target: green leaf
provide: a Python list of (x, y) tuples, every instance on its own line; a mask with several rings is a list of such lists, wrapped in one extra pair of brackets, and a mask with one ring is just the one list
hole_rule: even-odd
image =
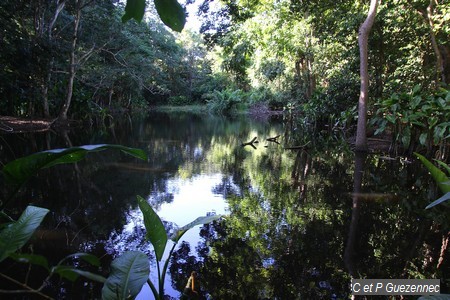
[(71, 266), (59, 265), (52, 268), (52, 272), (61, 276), (61, 277), (73, 282), (79, 278), (79, 276), (82, 276), (87, 278), (91, 280), (103, 283), (106, 282), (106, 278), (100, 275), (92, 273), (87, 271), (81, 270)]
[(81, 259), (85, 261), (94, 266), (100, 266), (100, 262), (99, 258), (94, 255), (86, 253), (76, 253), (66, 256), (60, 263), (61, 265), (63, 261), (64, 261), (71, 258), (77, 259)]
[(2, 171), (7, 182), (11, 184), (21, 185), (38, 171), (58, 164), (72, 163), (77, 162), (84, 158), (87, 153), (100, 151), (108, 149), (116, 149), (135, 157), (144, 160), (148, 159), (146, 154), (142, 149), (131, 148), (119, 145), (101, 144), (99, 145), (88, 145), (76, 147), (50, 150), (36, 153), (13, 161), (5, 165)]
[(155, 250), (155, 254), (158, 261), (161, 261), (163, 255), (165, 250), (168, 238), (165, 229), (164, 225), (159, 217), (154, 211), (150, 205), (141, 196), (137, 196), (140, 209), (142, 211), (144, 218), (144, 223), (146, 230), (146, 235), (147, 239), (151, 242)]
[(10, 257), (18, 262), (23, 263), (27, 263), (44, 267), (45, 269), (49, 270), (48, 262), (46, 258), (44, 256), (31, 254), (23, 254), (13, 253), (8, 256)]
[(429, 204), (426, 208), (427, 209), (431, 208), (441, 203), (450, 199), (450, 192), (447, 192), (447, 193), (443, 195), (443, 196)]
[(427, 133), (422, 133), (419, 138), (419, 141), (421, 145), (426, 145), (427, 137)]
[(397, 123), (396, 122), (396, 119), (394, 115), (386, 115), (385, 117), (387, 121), (393, 124)]
[(438, 104), (440, 105), (440, 108), (445, 108), (447, 105), (446, 101), (442, 98), (441, 99), (440, 97), (436, 99)]
[(439, 160), (436, 160), (437, 163), (445, 169), (446, 169), (448, 174), (450, 175), (450, 166), (443, 162)]
[(190, 229), (198, 225), (207, 224), (221, 218), (224, 215), (209, 215), (211, 216), (206, 216), (200, 217), (196, 219), (192, 222), (178, 229), (171, 237), (172, 240), (177, 243), (184, 234)]
[(145, 4), (146, 6), (145, 0), (127, 0), (126, 6), (125, 9), (125, 13), (122, 17), (122, 22), (126, 22), (133, 18), (137, 21), (140, 22), (142, 21), (145, 11)]
[(0, 262), (2, 261), (11, 254), (23, 247), (32, 236), (36, 228), (40, 225), (42, 221), (45, 216), (49, 211), (48, 209), (32, 206), (28, 206), (17, 221), (8, 225), (7, 227), (0, 232)]
[(439, 121), (437, 117), (429, 117), (428, 121), (429, 127), (429, 129), (433, 128), (437, 123)]
[(186, 20), (185, 13), (183, 7), (175, 0), (154, 0), (155, 7), (163, 23), (173, 30), (179, 32), (183, 30)]
[(429, 171), (440, 189), (443, 193), (447, 193), (450, 192), (450, 186), (444, 183), (449, 180), (449, 179), (444, 172), (439, 169), (439, 168), (435, 166), (428, 160), (423, 156), (417, 153), (414, 153), (420, 160)]
[(403, 132), (402, 135), (401, 140), (405, 148), (409, 146), (410, 145), (411, 137), (411, 132), (410, 127), (406, 127)]
[(410, 106), (412, 110), (413, 109), (414, 109), (419, 106), (419, 105), (422, 101), (422, 97), (420, 96), (416, 96), (412, 98)]
[(420, 85), (416, 85), (413, 87), (412, 94), (416, 94), (421, 90), (421, 86)]
[(102, 299), (107, 300), (126, 299), (130, 298), (134, 299), (140, 291), (147, 280), (150, 272), (148, 258), (144, 253), (137, 251), (129, 251), (131, 252), (126, 252), (121, 256), (115, 259), (111, 264), (111, 272), (104, 285), (102, 291)]

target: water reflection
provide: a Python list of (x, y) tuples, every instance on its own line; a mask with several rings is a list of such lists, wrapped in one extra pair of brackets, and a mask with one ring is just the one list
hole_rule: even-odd
[[(28, 203), (50, 208), (52, 213), (42, 230), (52, 233), (53, 239), (35, 240), (33, 250), (50, 256), (56, 261), (65, 255), (77, 251), (90, 251), (102, 258), (105, 275), (112, 258), (124, 251), (138, 249), (152, 257), (150, 245), (143, 241), (144, 230), (135, 195), (144, 196), (166, 222), (167, 228), (184, 225), (209, 212), (227, 213), (227, 219), (197, 228), (185, 235), (172, 260), (166, 293), (177, 298), (192, 270), (198, 271), (202, 295), (210, 294), (214, 299), (314, 299), (347, 298), (349, 278), (441, 278), (450, 273), (447, 260), (437, 269), (442, 237), (448, 230), (448, 213), (423, 209), (428, 202), (429, 184), (427, 172), (416, 165), (399, 159), (391, 160), (379, 155), (355, 157), (345, 140), (325, 132), (318, 134), (300, 126), (290, 117), (286, 123), (276, 120), (260, 122), (244, 118), (229, 120), (207, 116), (184, 114), (153, 114), (146, 117), (119, 119), (106, 127), (70, 131), (61, 136), (53, 133), (2, 137), (1, 163), (40, 150), (83, 144), (114, 143), (146, 149), (150, 161), (142, 162), (112, 151), (90, 155), (87, 160), (75, 165), (60, 166), (45, 171), (27, 185), (10, 211), (17, 212)], [(87, 292), (82, 283), (72, 285), (64, 283), (64, 289), (68, 295), (80, 294), (80, 298), (91, 298), (99, 295), (101, 286), (92, 285)], [(46, 293), (55, 296), (60, 295), (61, 283), (56, 279)], [(259, 143), (242, 147), (243, 143), (253, 140), (256, 136)], [(147, 298), (150, 291), (146, 288), (139, 297)]]

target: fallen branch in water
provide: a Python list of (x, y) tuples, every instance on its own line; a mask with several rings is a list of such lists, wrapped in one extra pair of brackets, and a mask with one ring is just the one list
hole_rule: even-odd
[(240, 146), (244, 147), (249, 145), (250, 146), (254, 148), (255, 150), (256, 148), (257, 147), (253, 144), (259, 143), (259, 141), (257, 141), (257, 137), (255, 137), (249, 142), (244, 143)]
[(280, 144), (278, 140), (278, 139), (280, 136), (281, 135), (277, 135), (277, 136), (265, 139), (268, 140), (266, 141), (277, 143), (275, 144)]
[(309, 140), (306, 144), (299, 146), (286, 147), (283, 149), (288, 150), (300, 150), (304, 148), (311, 143), (310, 142)]

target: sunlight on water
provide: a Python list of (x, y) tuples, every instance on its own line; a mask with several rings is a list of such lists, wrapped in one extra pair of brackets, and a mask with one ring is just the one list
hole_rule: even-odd
[[(183, 226), (191, 222), (200, 216), (206, 216), (207, 213), (212, 212), (219, 214), (223, 214), (227, 213), (227, 205), (222, 194), (214, 193), (214, 188), (222, 182), (222, 174), (202, 174), (189, 179), (181, 179), (177, 178), (168, 181), (168, 191), (173, 194), (173, 201), (170, 203), (164, 203), (157, 212), (162, 220), (175, 223), (179, 227)], [(183, 237), (181, 241), (188, 241), (193, 250), (201, 238), (199, 236), (200, 229), (200, 225), (188, 231)], [(180, 297), (179, 292), (173, 289), (171, 285), (170, 274), (166, 274), (165, 293), (173, 297)], [(144, 287), (136, 299), (153, 299), (153, 296), (148, 286), (144, 284)], [(157, 281), (156, 266), (153, 260), (151, 262), (150, 278), (155, 284)], [(170, 247), (169, 245), (163, 259), (162, 264), (167, 257)], [(136, 224), (136, 220), (132, 220), (132, 224), (127, 224), (126, 227), (132, 227)]]

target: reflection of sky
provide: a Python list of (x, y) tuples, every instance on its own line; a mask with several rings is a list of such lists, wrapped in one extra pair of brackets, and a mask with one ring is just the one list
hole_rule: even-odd
[[(167, 221), (175, 223), (179, 227), (186, 225), (201, 216), (205, 216), (209, 212), (215, 211), (218, 214), (225, 214), (227, 209), (227, 205), (222, 195), (214, 194), (213, 189), (222, 182), (222, 174), (202, 174), (186, 180), (177, 178), (169, 180), (167, 184), (169, 192), (173, 193), (173, 201), (170, 203), (163, 203), (157, 213), (161, 219)], [(181, 241), (186, 241), (190, 243), (192, 251), (200, 240), (199, 234), (200, 226), (197, 226), (190, 230), (183, 236)], [(179, 292), (172, 288), (169, 274), (166, 274), (165, 293), (173, 297), (180, 297)], [(147, 284), (146, 284), (136, 299), (153, 299), (153, 296)], [(154, 284), (157, 283), (156, 265), (151, 260), (151, 265), (150, 278)], [(126, 226), (135, 226), (136, 219)], [(161, 268), (164, 263), (167, 253), (166, 253), (161, 264)], [(170, 250), (171, 242), (169, 241), (167, 251)], [(137, 217), (142, 220), (142, 217)]]

